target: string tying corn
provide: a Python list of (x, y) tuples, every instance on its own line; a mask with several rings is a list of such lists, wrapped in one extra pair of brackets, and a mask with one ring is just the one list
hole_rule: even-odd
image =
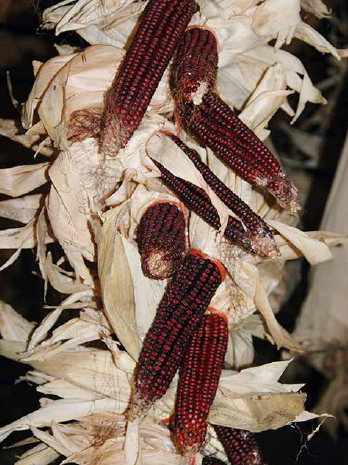
[[(278, 162), (272, 154), (256, 135), (245, 125), (231, 109), (216, 93), (210, 90), (211, 85), (206, 86), (206, 91), (202, 92), (199, 99), (195, 99), (185, 90), (187, 87), (186, 80), (194, 79), (190, 83), (190, 87), (200, 84), (194, 80), (196, 77), (196, 65), (189, 57), (199, 53), (195, 43), (189, 40), (185, 34), (192, 36), (192, 29), (185, 33), (172, 69), (173, 85), (173, 94), (176, 102), (178, 119), (187, 129), (209, 148), (237, 174), (252, 185), (258, 185), (275, 197), (280, 206), (287, 210), (298, 211), (299, 207), (297, 190), (291, 181), (285, 175)], [(201, 69), (206, 70), (205, 74), (209, 76), (211, 72), (211, 60), (202, 60), (206, 55), (202, 54), (200, 62)], [(215, 37), (211, 32), (197, 28), (197, 34), (210, 34), (210, 41), (216, 41)], [(185, 66), (179, 66), (180, 60), (184, 60)], [(185, 86), (180, 93), (180, 86)]]
[(213, 425), (219, 439), (224, 447), (225, 451), (230, 462), (235, 465), (265, 465), (266, 463), (263, 458), (261, 450), (256, 440), (256, 436), (255, 434), (245, 430), (230, 428), (222, 426)]
[(141, 16), (139, 25), (128, 49), (115, 79), (110, 89), (106, 93), (105, 98), (100, 137), (100, 151), (105, 154), (116, 155), (120, 149), (125, 146), (138, 126), (146, 110), (164, 72), (196, 8), (195, 0), (149, 0)]
[[(217, 210), (213, 205), (204, 190), (197, 186), (181, 178), (175, 176), (161, 164), (154, 160), (152, 160), (161, 173), (161, 180), (168, 188), (172, 190), (181, 201), (185, 204), (187, 208), (193, 211), (217, 231), (221, 225)], [(229, 216), (227, 226), (223, 235), (233, 243), (242, 247), (249, 252), (253, 251), (250, 232), (245, 230), (242, 223), (236, 218)]]
[(165, 394), (178, 368), (189, 341), (218, 287), (224, 278), (224, 269), (220, 262), (212, 259), (198, 251), (191, 250), (182, 261), (180, 267), (167, 287), (164, 295), (159, 305), (153, 322), (145, 337), (136, 368), (135, 381), (135, 392), (129, 412), (129, 418), (135, 418), (144, 412), (157, 400)]
[(201, 159), (197, 151), (189, 148), (175, 135), (170, 135), (171, 138), (191, 160), (204, 179), (211, 188), (233, 213), (235, 213), (243, 222), (245, 226), (250, 232), (252, 236), (251, 242), (253, 251), (261, 256), (274, 256), (278, 255), (278, 249), (270, 229), (266, 223), (244, 202), (225, 185), (209, 168)]
[(186, 227), (184, 213), (177, 205), (169, 202), (158, 202), (147, 208), (140, 221), (137, 230), (137, 240), (142, 263), (142, 269), (145, 276), (154, 279), (164, 279), (170, 277), (178, 267), (182, 258), (185, 248), (185, 241)]
[(217, 313), (207, 313), (201, 320), (192, 337), (180, 368), (174, 418), (174, 440), (181, 455), (194, 454), (200, 450), (205, 438), (207, 426), (207, 419), (210, 407), (215, 397), (227, 348), (228, 330), (226, 317)]

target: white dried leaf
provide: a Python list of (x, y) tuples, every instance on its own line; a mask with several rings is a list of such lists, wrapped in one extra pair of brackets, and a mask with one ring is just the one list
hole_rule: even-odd
[(100, 278), (104, 309), (109, 320), (118, 338), (132, 357), (136, 360), (139, 353), (139, 339), (136, 332), (133, 281), (121, 236), (117, 230), (118, 224), (122, 218), (125, 212), (125, 205), (120, 209), (114, 209), (109, 212), (103, 226), (98, 228), (96, 232), (96, 240), (98, 248), (98, 273)]
[(36, 134), (28, 135), (30, 134), (22, 134), (18, 127), (18, 122), (13, 120), (5, 119), (0, 119), (0, 135), (4, 136), (10, 139), (15, 142), (19, 143), (25, 147), (29, 148), (36, 152), (46, 156), (51, 156), (54, 152), (54, 148), (45, 146), (45, 141), (39, 142), (40, 137)]
[(314, 265), (331, 259), (332, 255), (327, 245), (323, 242), (317, 240), (309, 236), (305, 233), (298, 229), (280, 222), (279, 221), (269, 220), (268, 223), (283, 236), (294, 246), (301, 251), (301, 252), (310, 264)]
[(320, 0), (301, 0), (301, 7), (305, 10), (319, 18), (327, 17), (330, 13), (326, 5)]
[(0, 216), (4, 218), (8, 218), (26, 224), (39, 215), (39, 211), (41, 206), (43, 202), (44, 196), (43, 194), (34, 194), (22, 197), (6, 200), (0, 202)]
[(0, 300), (0, 333), (2, 338), (8, 340), (19, 341), (27, 343), (31, 333), (34, 328), (34, 324), (29, 322), (19, 314), (8, 304)]
[(0, 169), (0, 193), (13, 197), (18, 197), (34, 190), (44, 184), (48, 181), (47, 173), (51, 163), (36, 163), (38, 164), (18, 166), (11, 168)]
[(53, 449), (42, 444), (36, 446), (28, 451), (24, 454), (20, 456), (21, 458), (16, 461), (14, 465), (47, 465), (58, 459), (60, 454)]

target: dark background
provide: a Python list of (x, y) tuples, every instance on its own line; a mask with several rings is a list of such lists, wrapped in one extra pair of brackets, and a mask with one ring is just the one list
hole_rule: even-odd
[[(44, 8), (53, 5), (56, 1), (0, 0), (0, 117), (20, 120), (20, 109), (14, 107), (9, 96), (6, 79), (6, 71), (10, 72), (14, 96), (20, 103), (25, 101), (33, 85), (32, 60), (44, 61), (56, 54), (53, 44), (57, 42), (83, 46), (83, 41), (72, 32), (56, 39), (53, 34), (40, 30), (40, 15)], [(282, 128), (291, 120), (283, 113), (279, 112), (271, 123), (273, 141), (287, 170), (303, 187), (305, 202), (301, 225), (306, 230), (318, 229), (347, 130), (348, 86), (347, 72), (343, 72), (334, 100), (331, 111), (320, 124), (306, 129), (319, 134), (324, 138), (317, 161), (312, 162), (299, 150), (295, 150)], [(289, 427), (260, 434), (259, 438), (269, 465), (348, 464), (348, 450), (347, 435), (338, 424), (337, 437), (332, 439), (323, 427), (309, 443), (305, 445), (305, 434), (311, 432), (317, 424), (306, 423), (295, 428)], [(35, 259), (35, 252), (23, 251), (19, 259), (9, 268), (0, 274), (0, 298), (11, 305), (30, 321), (41, 321), (47, 312), (43, 311), (43, 281), (32, 273), (38, 269)], [(15, 385), (16, 380), (28, 370), (25, 366), (0, 357), (0, 427), (38, 408), (39, 396), (33, 387), (23, 382)], [(333, 0), (328, 3), (333, 9), (335, 21), (322, 20), (319, 25), (316, 19), (306, 15), (306, 19), (339, 48), (348, 47), (348, 7), (345, 0)], [(296, 270), (300, 272), (301, 279), (294, 279), (278, 317), (279, 321), (291, 331), (307, 291), (308, 266), (303, 262), (297, 264)], [(304, 389), (308, 394), (307, 410), (312, 409), (328, 383), (326, 378), (314, 370), (304, 360), (298, 359), (292, 372), (284, 377), (283, 382), (307, 383)], [(294, 40), (290, 50), (300, 57), (314, 82), (319, 82), (327, 78), (330, 71), (330, 58), (322, 55), (311, 47)], [(32, 152), (0, 136), (0, 169), (33, 162)], [(279, 360), (279, 354), (270, 344), (256, 340), (256, 364)], [(21, 454), (25, 449), (2, 449), (0, 453), (0, 465), (9, 465), (15, 463), (15, 454)], [(298, 127), (317, 110), (317, 106), (309, 104), (296, 126)], [(16, 433), (4, 442), (5, 447), (26, 436), (26, 433)], [(19, 226), (16, 222), (0, 219), (0, 229)], [(46, 300), (48, 304), (57, 303), (58, 296), (51, 289)], [(4, 263), (14, 251), (0, 251), (0, 264)]]

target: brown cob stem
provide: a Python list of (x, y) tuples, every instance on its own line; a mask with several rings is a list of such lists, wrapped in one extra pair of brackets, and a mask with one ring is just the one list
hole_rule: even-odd
[[(174, 59), (172, 70), (172, 90), (176, 105), (177, 115), (181, 123), (185, 127), (209, 148), (237, 174), (252, 185), (258, 185), (275, 197), (281, 207), (296, 212), (299, 208), (297, 190), (291, 181), (286, 177), (279, 164), (272, 154), (256, 135), (245, 125), (231, 109), (213, 90), (214, 83), (216, 78), (216, 67), (212, 67), (211, 54), (201, 53), (198, 46), (200, 40), (194, 40), (195, 36), (210, 34), (209, 42), (211, 51), (213, 49), (214, 35), (208, 31), (197, 28), (195, 32), (191, 29), (185, 33), (180, 46)], [(193, 58), (197, 53), (200, 57), (199, 64), (203, 72), (197, 75), (197, 64)], [(195, 93), (187, 91), (193, 87), (200, 87), (201, 91), (198, 99)], [(202, 82), (207, 83), (203, 92), (202, 88)], [(214, 56), (214, 64), (217, 59), (217, 51)], [(185, 66), (180, 65), (183, 61)]]
[(100, 151), (105, 154), (116, 155), (120, 149), (125, 146), (138, 126), (146, 110), (164, 72), (196, 8), (195, 0), (149, 0), (141, 16), (139, 25), (128, 49), (115, 79), (111, 87), (105, 95), (105, 105), (102, 120), (100, 138)]
[(185, 145), (179, 138), (172, 134), (168, 134), (176, 144), (191, 160), (206, 182), (231, 211), (237, 215), (251, 233), (252, 237), (251, 241), (253, 251), (261, 256), (278, 256), (279, 251), (270, 229), (266, 223), (244, 202), (225, 185), (209, 168), (205, 163), (203, 163), (198, 152)]
[(187, 230), (186, 226), (185, 215), (179, 204), (166, 201), (161, 201), (150, 205), (145, 212), (142, 217), (137, 228), (137, 241), (141, 258), (143, 274), (147, 277), (153, 279), (164, 279), (169, 277), (178, 269), (185, 250), (185, 243), (187, 243)]
[(261, 450), (256, 440), (256, 436), (255, 434), (245, 430), (230, 428), (222, 426), (214, 425), (215, 430), (218, 438), (224, 447), (227, 456), (230, 462), (235, 465), (265, 465), (265, 460), (263, 459)]
[[(170, 189), (171, 189), (187, 208), (193, 211), (216, 230), (220, 229), (221, 225), (218, 213), (204, 190), (193, 184), (181, 178), (175, 176), (171, 173), (160, 163), (152, 159), (153, 162), (161, 172), (161, 181)], [(252, 247), (250, 232), (245, 230), (242, 223), (237, 219), (230, 216), (228, 219), (228, 223), (223, 235), (232, 242), (250, 252), (254, 251)]]
[(140, 355), (137, 363), (135, 375), (135, 393), (131, 402), (128, 418), (133, 419), (143, 414), (157, 400), (165, 394), (178, 368), (184, 353), (195, 329), (202, 317), (213, 295), (223, 279), (222, 273), (223, 267), (220, 263), (203, 254), (198, 255), (196, 251), (191, 251), (184, 257), (176, 274), (166, 289), (165, 293), (159, 305), (153, 322), (145, 337)]
[(195, 454), (199, 451), (205, 439), (209, 409), (215, 397), (227, 348), (228, 330), (226, 317), (218, 313), (206, 313), (198, 325), (192, 337), (184, 357), (180, 370), (174, 417), (174, 441), (181, 455)]

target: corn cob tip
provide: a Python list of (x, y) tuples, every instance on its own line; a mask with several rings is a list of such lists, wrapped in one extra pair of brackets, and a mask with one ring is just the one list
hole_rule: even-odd
[(160, 201), (152, 204), (147, 208), (140, 221), (137, 230), (137, 239), (141, 259), (142, 269), (145, 276), (151, 279), (165, 279), (171, 276), (180, 265), (185, 249), (187, 239), (186, 232), (186, 223), (185, 212), (180, 204)]
[(277, 202), (282, 208), (291, 212), (291, 213), (295, 213), (301, 209), (297, 189), (291, 180), (280, 169), (279, 173), (270, 180), (260, 179), (262, 178), (257, 178), (257, 184), (262, 187), (266, 186), (269, 193), (275, 198)]
[(273, 237), (269, 237), (268, 235), (262, 235), (254, 237), (251, 240), (252, 251), (261, 257), (268, 257), (272, 259), (276, 259), (280, 256), (280, 252), (278, 247)]
[(135, 392), (130, 402), (130, 404), (126, 412), (126, 417), (127, 421), (132, 422), (138, 419), (142, 419), (146, 414), (150, 408), (152, 404), (152, 403), (148, 401), (149, 400), (145, 398), (140, 396), (138, 392)]

